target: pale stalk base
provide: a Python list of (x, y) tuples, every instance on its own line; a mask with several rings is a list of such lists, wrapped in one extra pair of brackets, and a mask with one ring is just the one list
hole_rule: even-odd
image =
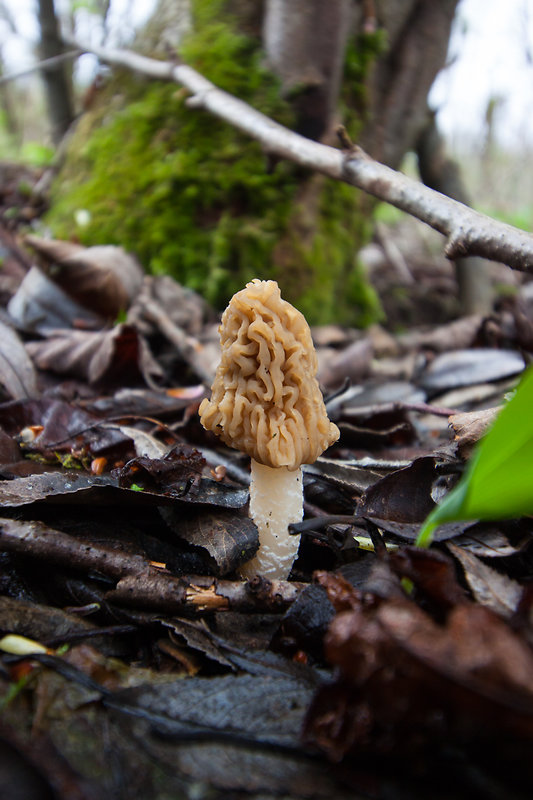
[(251, 463), (250, 516), (258, 528), (260, 547), (255, 557), (240, 568), (242, 577), (249, 578), (259, 574), (270, 579), (287, 579), (298, 551), (300, 536), (291, 536), (288, 532), (288, 525), (303, 520), (303, 478), (301, 468), (290, 472), (286, 467), (272, 468), (258, 463), (252, 459)]

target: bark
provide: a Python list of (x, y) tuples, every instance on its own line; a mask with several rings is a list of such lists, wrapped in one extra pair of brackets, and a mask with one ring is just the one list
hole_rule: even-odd
[[(418, 142), (417, 151), (419, 170), (421, 178), (426, 185), (466, 205), (470, 205), (470, 199), (463, 183), (459, 167), (456, 162), (447, 156), (444, 142), (437, 128), (434, 114), (429, 113), (427, 123)], [(490, 279), (486, 263), (480, 257), (473, 256), (465, 258), (457, 258), (456, 263), (456, 272), (462, 313), (467, 314), (488, 313), (492, 306), (492, 295)]]
[(364, 128), (360, 141), (361, 146), (378, 160), (394, 168), (398, 167), (407, 151), (413, 148), (426, 122), (427, 116), (427, 95), (436, 76), (445, 63), (451, 27), (458, 0), (382, 0), (376, 3), (378, 21), (387, 33), (388, 45), (386, 54), (378, 58), (367, 83), (368, 113), (369, 122)]
[(156, 79), (174, 81), (186, 87), (193, 95), (188, 102), (191, 108), (204, 109), (234, 126), (260, 142), (269, 153), (291, 160), (301, 166), (355, 186), (381, 200), (389, 203), (426, 223), (447, 237), (445, 255), (452, 259), (469, 255), (477, 255), (506, 264), (521, 271), (533, 271), (533, 235), (489, 218), (372, 159), (358, 147), (342, 151), (306, 138), (280, 125), (240, 100), (221, 90), (189, 66), (164, 62), (144, 57), (130, 51), (94, 47), (84, 48), (77, 42), (73, 45), (95, 54), (106, 63), (123, 66)]
[(280, 77), (284, 94), (292, 98), (297, 117), (297, 131), (307, 137), (316, 140), (320, 139), (330, 124), (337, 108), (346, 44), (352, 17), (352, 3), (348, 0), (330, 0), (326, 4), (320, 0), (267, 0), (265, 14), (263, 39), (269, 67)]
[[(54, 143), (58, 144), (68, 129), (74, 117), (71, 88), (64, 63), (60, 63), (55, 67), (43, 70), (42, 74), (45, 85), (48, 109), (52, 130), (52, 138)], [(40, 58), (44, 60), (63, 54), (63, 46), (59, 31), (59, 26), (54, 5), (54, 0), (39, 0), (38, 9), (38, 16), (41, 33), (40, 50)]]
[(114, 590), (109, 591), (106, 595), (106, 601), (119, 605), (142, 608), (149, 608), (168, 613), (179, 613), (186, 609), (197, 612), (234, 610), (244, 612), (278, 613), (287, 609), (296, 599), (305, 584), (280, 580), (270, 580), (260, 577), (256, 577), (248, 581), (237, 581), (223, 580), (206, 576), (175, 577), (161, 573), (152, 572), (144, 575), (132, 574), (121, 579)]
[(176, 55), (183, 37), (191, 30), (191, 8), (190, 0), (158, 0), (155, 10), (146, 24), (136, 36), (134, 44), (136, 50), (154, 55), (161, 54), (167, 58)]

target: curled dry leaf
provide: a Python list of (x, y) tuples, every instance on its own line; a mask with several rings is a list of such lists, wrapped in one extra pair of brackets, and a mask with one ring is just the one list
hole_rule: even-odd
[(373, 356), (373, 344), (369, 338), (364, 338), (353, 343), (340, 352), (328, 351), (321, 360), (318, 378), (321, 384), (328, 386), (337, 386), (342, 384), (347, 377), (356, 383), (368, 374)]
[(35, 236), (27, 236), (25, 241), (35, 249), (45, 260), (45, 270), (49, 277), (72, 298), (84, 307), (107, 318), (115, 319), (119, 312), (127, 309), (138, 292), (144, 276), (143, 270), (135, 258), (118, 246), (104, 245), (87, 248), (68, 242), (43, 239)]
[(143, 281), (141, 289), (135, 296), (128, 314), (128, 321), (135, 323), (151, 323), (158, 329), (159, 315), (153, 313), (154, 307), (174, 325), (186, 333), (195, 337), (205, 333), (204, 325), (211, 317), (213, 313), (203, 297), (189, 288), (184, 287), (170, 276), (162, 275), (158, 276), (146, 276)]
[(46, 339), (28, 343), (25, 347), (36, 365), (41, 369), (86, 380), (93, 384), (131, 385), (142, 380), (151, 385), (153, 377), (161, 377), (161, 370), (153, 358), (145, 341), (131, 325), (121, 324), (109, 330), (100, 332), (63, 330), (49, 331)]
[(48, 277), (36, 267), (32, 267), (25, 276), (17, 290), (9, 302), (8, 307), (9, 314), (19, 327), (27, 331), (43, 333), (53, 329), (80, 327), (87, 329), (100, 328), (103, 321), (102, 317), (84, 308), (69, 296)]
[(478, 411), (466, 412), (457, 414), (450, 416), (449, 421), (455, 435), (455, 439), (459, 454), (465, 459), (469, 457), (475, 444), (482, 438), (496, 418), (502, 406)]
[(474, 315), (463, 317), (450, 323), (424, 331), (414, 330), (401, 335), (396, 339), (397, 345), (402, 351), (417, 349), (428, 349), (437, 352), (442, 352), (467, 348), (471, 346), (475, 340), (483, 321), (482, 315)]
[(37, 378), (35, 370), (22, 342), (14, 330), (0, 321), (0, 383), (11, 399), (16, 400), (37, 396)]
[(473, 554), (452, 543), (448, 543), (447, 547), (462, 566), (465, 576), (474, 596), (478, 602), (505, 617), (509, 617), (516, 612), (523, 592), (522, 586), (507, 575), (503, 574), (488, 566)]

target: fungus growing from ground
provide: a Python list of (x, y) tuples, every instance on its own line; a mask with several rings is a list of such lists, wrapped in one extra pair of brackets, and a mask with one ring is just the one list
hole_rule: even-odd
[(203, 399), (199, 411), (202, 425), (216, 434), (227, 445), (247, 453), (251, 458), (250, 515), (258, 528), (260, 546), (256, 556), (240, 569), (244, 577), (258, 574), (278, 579), (287, 578), (298, 550), (299, 537), (288, 535), (288, 524), (301, 521), (303, 514), (303, 485), (301, 464), (314, 462), (339, 436), (338, 427), (329, 421), (317, 379), (317, 360), (308, 324), (302, 314), (282, 298), (277, 282), (255, 280), (234, 295), (223, 315), (219, 330), (221, 342), (221, 360), (213, 383), (211, 399)]

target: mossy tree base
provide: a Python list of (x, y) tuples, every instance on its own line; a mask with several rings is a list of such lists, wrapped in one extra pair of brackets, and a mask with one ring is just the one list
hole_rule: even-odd
[[(261, 147), (218, 119), (186, 107), (186, 93), (172, 84), (150, 83), (125, 73), (116, 73), (91, 114), (83, 118), (73, 138), (67, 161), (53, 188), (51, 209), (46, 220), (56, 237), (77, 238), (84, 244), (116, 243), (135, 253), (149, 272), (168, 274), (204, 295), (215, 307), (224, 308), (230, 296), (252, 278), (277, 279), (286, 298), (302, 309), (311, 323), (341, 322), (362, 325), (375, 319), (380, 306), (357, 266), (356, 253), (370, 231), (365, 222), (361, 196), (353, 188), (305, 173), (286, 161), (270, 169)], [(182, 57), (220, 86), (290, 127), (292, 122), (290, 107), (280, 99), (278, 82), (264, 69), (258, 40), (235, 31), (229, 18), (216, 22), (215, 3), (197, 3), (197, 30), (182, 46)], [(81, 227), (75, 221), (88, 216), (75, 213), (83, 209), (90, 213), (90, 222)]]

